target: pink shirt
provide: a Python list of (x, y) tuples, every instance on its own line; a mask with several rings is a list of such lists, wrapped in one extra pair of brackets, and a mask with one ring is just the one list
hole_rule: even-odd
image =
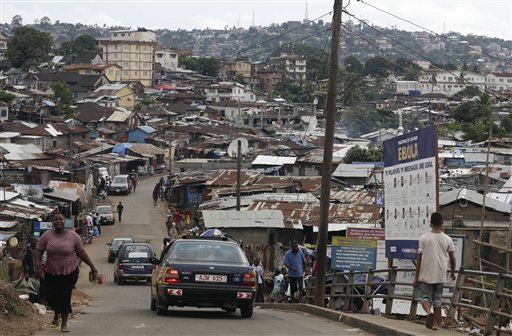
[(84, 250), (83, 244), (79, 235), (73, 231), (67, 230), (65, 232), (62, 236), (58, 235), (52, 230), (51, 230), (44, 233), (39, 240), (36, 248), (42, 252), (47, 251), (47, 257), (44, 271), (52, 275), (66, 275), (71, 273), (78, 267), (78, 263), (75, 252), (79, 252)]

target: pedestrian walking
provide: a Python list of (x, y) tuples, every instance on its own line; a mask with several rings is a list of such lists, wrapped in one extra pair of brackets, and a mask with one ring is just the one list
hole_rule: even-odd
[(273, 280), (273, 288), (270, 297), (270, 302), (273, 302), (278, 301), (283, 297), (281, 289), (284, 277), (280, 270), (275, 270)]
[(159, 195), (159, 189), (160, 189), (158, 184), (157, 184), (154, 189), (152, 193), (153, 205), (156, 206), (157, 204), (158, 199)]
[(136, 191), (137, 183), (138, 183), (137, 178), (134, 174), (131, 178), (132, 187), (132, 191), (134, 192)]
[(252, 265), (256, 273), (257, 277), (257, 289), (255, 301), (258, 302), (264, 302), (264, 270), (263, 265), (259, 257), (255, 257), (253, 261), (253, 265)]
[(101, 236), (102, 235), (101, 230), (101, 217), (99, 213), (97, 213), (95, 214), (96, 224), (98, 231), (99, 236)]
[(123, 221), (122, 220), (122, 216), (124, 209), (124, 207), (121, 201), (120, 200), (117, 206), (118, 218), (119, 222)]
[[(54, 312), (54, 316), (51, 326), (57, 328), (60, 324), (62, 332), (70, 332), (67, 324), (69, 315), (72, 311), (71, 306), (71, 301), (72, 291), (77, 281), (79, 272), (77, 256), (90, 267), (92, 273), (96, 276), (97, 270), (85, 250), (82, 243), (80, 236), (74, 232), (65, 228), (65, 218), (62, 214), (58, 213), (53, 216), (53, 223), (54, 229), (48, 231), (43, 234), (37, 244), (35, 252), (35, 269), (36, 277), (45, 279), (45, 294), (49, 305)], [(45, 251), (47, 255), (43, 274), (41, 268), (42, 256)]]
[[(291, 241), (291, 249), (287, 251), (285, 255), (283, 264), (288, 268), (288, 277), (290, 288), (290, 295), (292, 302), (299, 302), (303, 293), (304, 283), (304, 279), (305, 260), (303, 252), (299, 248), (297, 241)], [(298, 299), (295, 298), (295, 294), (298, 289)]]
[[(432, 230), (419, 238), (419, 244), (415, 277), (412, 285), (418, 289), (419, 302), (427, 313), (426, 327), (430, 329), (436, 330), (440, 327), (441, 321), (441, 311), (443, 290), (443, 286), (446, 279), (448, 260), (450, 265), (450, 276), (451, 280), (455, 280), (455, 267), (454, 244), (452, 238), (447, 235), (443, 232), (443, 220), (442, 216), (438, 211), (431, 214), (430, 224)], [(430, 308), (433, 307), (433, 314)]]

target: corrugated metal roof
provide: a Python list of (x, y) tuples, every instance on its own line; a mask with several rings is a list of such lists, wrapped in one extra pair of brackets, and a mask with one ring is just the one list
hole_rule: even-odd
[(367, 177), (371, 176), (372, 170), (376, 167), (373, 163), (371, 164), (340, 164), (332, 174), (333, 177)]
[[(18, 221), (0, 221), (0, 228), (4, 229), (11, 228), (17, 225), (18, 223)], [(1, 237), (0, 240), (2, 240)]]
[(252, 165), (266, 165), (275, 166), (288, 165), (292, 165), (296, 163), (297, 157), (288, 157), (274, 156), (262, 155), (258, 155), (254, 161), (253, 160)]
[(0, 132), (0, 138), (5, 139), (13, 138), (17, 137), (21, 135), (21, 133), (17, 132)]
[(72, 193), (55, 189), (54, 191), (50, 192), (44, 192), (43, 195), (49, 197), (51, 197), (63, 200), (68, 201), (74, 202), (80, 198), (80, 196), (74, 193)]
[(162, 149), (151, 144), (132, 144), (134, 145), (127, 149), (133, 152), (143, 156), (152, 157), (155, 155), (161, 155), (166, 153), (166, 150)]
[[(355, 227), (356, 228), (381, 228), (381, 224), (359, 224), (355, 225), (350, 223), (345, 224), (341, 224), (329, 223), (328, 226), (328, 232), (342, 231), (345, 230), (350, 227), (351, 228)], [(313, 232), (317, 232), (319, 231), (319, 227), (315, 226), (313, 228)]]
[[(447, 192), (439, 193), (439, 205), (441, 206), (448, 205), (459, 200), (464, 199), (468, 201), (481, 206), (483, 199), (482, 194), (472, 190), (463, 188), (461, 189), (455, 189)], [(508, 215), (511, 211), (511, 206), (508, 204), (499, 201), (488, 196), (486, 196), (485, 203), (485, 207), (493, 209), (499, 212), (508, 213)]]
[(123, 122), (127, 120), (132, 114), (132, 112), (118, 111), (117, 110), (113, 112), (107, 119), (108, 122)]
[(6, 143), (0, 143), (0, 147), (4, 149), (7, 153), (4, 158), (9, 161), (32, 160), (38, 159), (47, 158), (40, 148), (33, 144), (25, 144), (25, 145)]
[(143, 125), (141, 126), (136, 127), (142, 130), (147, 133), (152, 133), (156, 132), (156, 129), (150, 126)]
[(303, 229), (301, 222), (292, 224), (284, 219), (283, 214), (280, 210), (241, 211), (231, 210), (203, 210), (202, 213), (205, 226), (209, 228), (276, 228)]
[(341, 191), (331, 191), (330, 200), (342, 203), (356, 205), (375, 205), (375, 193), (364, 190), (343, 190)]

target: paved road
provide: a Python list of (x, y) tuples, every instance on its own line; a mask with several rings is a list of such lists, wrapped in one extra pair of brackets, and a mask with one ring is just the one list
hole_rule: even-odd
[[(107, 285), (94, 285), (87, 282), (88, 267), (84, 265), (77, 287), (94, 298), (90, 306), (80, 308), (81, 312), (68, 323), (73, 335), (339, 335), (364, 336), (369, 334), (342, 324), (307, 315), (307, 314), (256, 309), (252, 319), (241, 319), (239, 313), (227, 313), (221, 310), (209, 309), (180, 308), (171, 310), (167, 316), (158, 316), (149, 309), (150, 286), (145, 283), (136, 283), (119, 286), (113, 282), (113, 265), (107, 262), (107, 243), (114, 236), (131, 236), (137, 239), (150, 239), (158, 255), (165, 230), (164, 220), (165, 210), (163, 201), (157, 208), (152, 205), (151, 192), (158, 178), (157, 177), (139, 181), (137, 192), (126, 196), (109, 196), (115, 206), (120, 200), (124, 205), (123, 221), (112, 226), (103, 226), (103, 236), (94, 240), (92, 244), (86, 247), (100, 273), (107, 273)], [(61, 334), (60, 330), (46, 329), (36, 335), (52, 335)]]

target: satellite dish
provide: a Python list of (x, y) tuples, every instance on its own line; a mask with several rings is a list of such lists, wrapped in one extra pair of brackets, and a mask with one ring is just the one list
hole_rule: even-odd
[(243, 138), (238, 138), (234, 140), (233, 140), (228, 147), (228, 156), (233, 158), (237, 157), (238, 149), (238, 142), (240, 139), (241, 145), (241, 154), (243, 155), (247, 152), (248, 148), (248, 143), (247, 139)]
[(16, 237), (12, 237), (8, 239), (8, 245), (11, 247), (16, 247), (18, 244), (18, 239)]

